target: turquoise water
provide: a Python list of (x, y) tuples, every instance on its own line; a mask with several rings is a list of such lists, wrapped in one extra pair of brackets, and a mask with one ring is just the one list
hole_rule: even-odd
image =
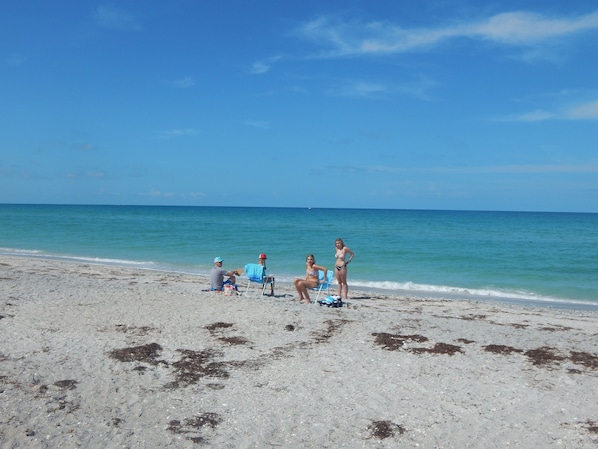
[(0, 205), (0, 253), (85, 261), (200, 274), (207, 274), (215, 256), (223, 257), (227, 268), (242, 267), (247, 263), (256, 261), (260, 251), (268, 254), (268, 271), (276, 276), (278, 282), (290, 282), (294, 277), (303, 275), (305, 255), (313, 252), (318, 263), (332, 270), (334, 263), (334, 240), (340, 236), (357, 255), (349, 268), (349, 285), (361, 289), (378, 289), (420, 296), (434, 296), (511, 301), (582, 308), (598, 306), (598, 214), (389, 210), (336, 209), (182, 207), (113, 206)]

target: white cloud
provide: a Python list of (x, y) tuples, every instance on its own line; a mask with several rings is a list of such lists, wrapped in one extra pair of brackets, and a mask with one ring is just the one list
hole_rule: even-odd
[(477, 35), (484, 39), (514, 45), (528, 45), (544, 40), (579, 33), (585, 31), (598, 29), (598, 11), (576, 18), (548, 18), (541, 15), (523, 12), (516, 12), (499, 14), (482, 23), (466, 27), (464, 35), (473, 37)]
[(559, 118), (556, 114), (543, 110), (539, 109), (529, 112), (525, 113), (512, 117), (500, 120), (498, 121), (528, 122), (537, 122), (552, 119)]
[(281, 55), (277, 55), (266, 59), (259, 61), (254, 62), (249, 72), (251, 74), (263, 74), (268, 72), (273, 64), (281, 59), (282, 57)]
[(334, 96), (359, 97), (365, 97), (370, 98), (388, 92), (388, 87), (383, 84), (361, 81), (355, 81), (340, 87), (331, 88), (327, 90), (327, 94)]
[(253, 120), (246, 120), (242, 123), (245, 125), (257, 128), (266, 129), (270, 129), (270, 125), (269, 122), (265, 121)]
[(359, 80), (349, 81), (326, 91), (327, 95), (360, 98), (378, 98), (396, 95), (405, 95), (415, 97), (422, 100), (430, 100), (428, 93), (437, 83), (425, 77), (420, 77), (419, 79), (409, 82), (391, 84), (387, 83), (363, 81)]
[(188, 76), (174, 81), (174, 83), (175, 87), (182, 88), (189, 88), (195, 86), (195, 80), (191, 77)]
[(77, 151), (88, 152), (86, 151), (91, 151), (95, 149), (93, 144), (89, 143), (82, 142), (71, 144), (71, 148)]
[(152, 189), (149, 193), (143, 194), (143, 196), (160, 197), (171, 197), (175, 196), (175, 194), (171, 192), (162, 192), (156, 189)]
[(257, 61), (259, 62), (255, 62), (252, 66), (252, 68), (250, 71), (251, 74), (262, 74), (268, 72), (270, 69), (270, 65), (267, 64), (262, 61)]
[(16, 67), (23, 65), (26, 62), (26, 58), (23, 57), (19, 55), (12, 55), (5, 58), (5, 63), (7, 66)]
[(128, 30), (137, 31), (141, 30), (141, 26), (137, 22), (132, 16), (120, 10), (110, 6), (99, 6), (94, 12), (94, 17), (99, 25), (108, 28), (123, 30)]
[(516, 165), (494, 166), (462, 167), (437, 167), (423, 170), (427, 172), (462, 174), (479, 174), (492, 173), (515, 174), (532, 174), (555, 173), (598, 173), (598, 165), (558, 165)]
[(548, 120), (598, 120), (598, 100), (593, 100), (595, 101), (586, 102), (564, 108), (560, 108), (560, 112), (551, 112), (541, 109), (505, 118), (498, 119), (495, 121), (506, 122), (538, 122)]
[(598, 100), (595, 101), (579, 105), (571, 108), (567, 113), (567, 117), (574, 120), (583, 119), (598, 119)]
[(450, 39), (459, 38), (476, 39), (514, 46), (531, 46), (545, 41), (585, 32), (598, 30), (598, 11), (583, 16), (555, 18), (524, 12), (513, 12), (499, 14), (484, 20), (465, 22), (459, 24), (435, 28), (415, 28), (409, 29), (387, 22), (372, 22), (368, 23), (335, 21), (324, 17), (305, 23), (296, 31), (299, 35), (329, 49), (323, 56), (332, 57), (372, 54), (388, 54), (423, 50), (441, 44)]
[(160, 137), (164, 139), (167, 139), (172, 137), (176, 137), (193, 136), (199, 134), (201, 131), (197, 129), (192, 128), (188, 128), (186, 129), (176, 129), (165, 131)]
[(443, 167), (431, 167), (411, 168), (387, 166), (328, 166), (327, 169), (335, 171), (346, 172), (362, 172), (395, 174), (408, 172), (413, 173), (461, 174), (538, 174), (561, 173), (598, 173), (598, 165), (561, 165), (554, 164), (550, 165), (513, 165), (491, 166), (465, 166)]

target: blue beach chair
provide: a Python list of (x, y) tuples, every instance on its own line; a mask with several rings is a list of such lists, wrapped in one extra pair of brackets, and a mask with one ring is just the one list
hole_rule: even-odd
[(318, 287), (312, 288), (311, 291), (317, 291), (316, 299), (315, 303), (317, 304), (318, 299), (321, 293), (324, 289), (328, 295), (329, 289), (332, 283), (333, 275), (334, 274), (332, 270), (327, 270), (326, 276), (325, 280), (323, 271), (319, 271), (319, 283)]
[(259, 264), (246, 264), (245, 267), (245, 274), (248, 280), (247, 288), (245, 294), (247, 296), (249, 292), (251, 284), (260, 284), (262, 287), (262, 297), (265, 293), (266, 287), (274, 282), (273, 277), (269, 276), (266, 276), (266, 272), (265, 267)]

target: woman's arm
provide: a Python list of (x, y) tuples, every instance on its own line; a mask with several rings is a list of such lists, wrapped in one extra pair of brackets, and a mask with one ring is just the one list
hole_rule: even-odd
[(345, 261), (345, 264), (347, 264), (351, 262), (354, 256), (354, 252), (350, 249), (351, 248), (345, 247), (346, 251), (346, 254), (349, 254), (350, 256), (349, 260)]
[(326, 267), (320, 266), (315, 264), (311, 267), (319, 271), (323, 271), (324, 276), (323, 277), (323, 282), (325, 282), (327, 274), (327, 270)]

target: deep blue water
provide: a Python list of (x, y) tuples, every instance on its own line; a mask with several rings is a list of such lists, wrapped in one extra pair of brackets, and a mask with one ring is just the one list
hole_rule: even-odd
[(201, 274), (207, 274), (215, 256), (224, 257), (225, 268), (242, 267), (249, 262), (255, 262), (260, 251), (268, 254), (268, 269), (281, 283), (303, 275), (305, 255), (313, 252), (318, 263), (332, 270), (334, 263), (334, 240), (341, 236), (356, 255), (349, 269), (349, 285), (361, 289), (379, 289), (416, 295), (469, 298), (488, 298), (500, 301), (521, 301), (540, 304), (566, 304), (584, 309), (584, 303), (598, 305), (598, 214), (389, 210), (270, 208), (32, 205), (0, 205), (0, 253), (61, 258)]

